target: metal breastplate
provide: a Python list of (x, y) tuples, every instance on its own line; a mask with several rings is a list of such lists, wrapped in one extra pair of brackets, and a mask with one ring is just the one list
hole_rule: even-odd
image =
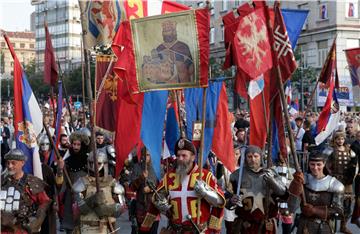
[(26, 176), (19, 180), (21, 181), (16, 181), (9, 177), (5, 178), (1, 187), (0, 196), (0, 210), (3, 212), (11, 212), (16, 217), (18, 222), (26, 221), (33, 213), (34, 209), (32, 205), (33, 203), (28, 193), (25, 192), (25, 189), (27, 178)]
[(249, 211), (252, 212), (258, 208), (259, 209), (264, 213), (264, 206), (263, 202), (265, 197), (266, 191), (266, 186), (264, 180), (261, 178), (263, 177), (263, 173), (259, 172), (259, 173), (254, 172), (249, 169), (245, 168), (244, 171), (240, 192), (244, 195), (243, 203), (244, 205), (244, 209)]
[(337, 203), (336, 198), (335, 200), (336, 195), (341, 193), (343, 189), (343, 185), (337, 180), (333, 177), (328, 175), (321, 179), (317, 179), (310, 174), (306, 174), (305, 182), (306, 181), (305, 187), (305, 191), (306, 201), (311, 204), (317, 206), (329, 206), (332, 204)]
[(351, 157), (350, 152), (346, 150), (347, 151), (335, 151), (333, 175), (343, 175), (346, 170), (349, 169), (351, 162)]

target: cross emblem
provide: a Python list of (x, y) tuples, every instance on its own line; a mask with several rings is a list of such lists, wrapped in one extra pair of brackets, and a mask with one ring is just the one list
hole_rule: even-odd
[(179, 191), (175, 191), (171, 190), (169, 191), (170, 199), (181, 198), (181, 208), (182, 222), (188, 221), (186, 216), (190, 213), (188, 209), (187, 198), (190, 197), (197, 198), (197, 196), (194, 190), (188, 190), (188, 186), (190, 177), (190, 175), (187, 175), (181, 182), (181, 190)]

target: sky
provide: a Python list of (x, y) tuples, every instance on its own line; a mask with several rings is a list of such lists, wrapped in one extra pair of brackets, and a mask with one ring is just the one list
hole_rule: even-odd
[(35, 6), (31, 6), (31, 0), (0, 0), (0, 28), (9, 31), (21, 31), (30, 30), (30, 17), (31, 13), (35, 10)]

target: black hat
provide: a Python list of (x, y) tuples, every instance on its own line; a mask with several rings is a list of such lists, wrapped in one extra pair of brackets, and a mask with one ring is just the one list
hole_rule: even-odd
[(245, 153), (246, 156), (248, 153), (257, 153), (261, 156), (263, 156), (263, 151), (257, 146), (253, 145), (249, 145), (246, 150)]
[(175, 149), (175, 155), (177, 155), (177, 152), (180, 150), (187, 150), (191, 152), (195, 155), (196, 155), (196, 149), (192, 142), (187, 139), (183, 138), (181, 138), (176, 142)]
[(18, 149), (13, 149), (9, 151), (4, 157), (5, 160), (13, 160), (22, 161), (26, 161), (27, 159), (26, 155), (24, 154), (22, 150)]
[(295, 121), (303, 121), (303, 118), (300, 116), (299, 116), (295, 118)]
[(317, 146), (311, 146), (313, 147), (309, 147), (310, 154), (309, 155), (309, 161), (326, 161), (329, 156), (333, 153), (333, 148), (332, 148), (328, 146), (324, 148), (321, 148)]

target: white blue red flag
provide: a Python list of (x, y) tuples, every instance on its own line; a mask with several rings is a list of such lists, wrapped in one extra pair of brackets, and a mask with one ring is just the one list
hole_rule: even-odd
[(23, 169), (27, 173), (32, 174), (42, 179), (42, 172), (36, 136), (41, 132), (43, 126), (42, 122), (43, 118), (41, 110), (29, 84), (25, 73), (22, 68), (11, 43), (6, 35), (3, 35), (14, 60), (14, 126), (15, 132), (16, 148), (21, 149), (28, 158)]
[(327, 97), (326, 102), (320, 115), (317, 124), (317, 134), (319, 134), (315, 137), (315, 141), (316, 145), (318, 145), (328, 138), (337, 127), (340, 120), (340, 110), (339, 105), (334, 88), (335, 88), (335, 71), (333, 70), (332, 76), (330, 82), (329, 92)]

